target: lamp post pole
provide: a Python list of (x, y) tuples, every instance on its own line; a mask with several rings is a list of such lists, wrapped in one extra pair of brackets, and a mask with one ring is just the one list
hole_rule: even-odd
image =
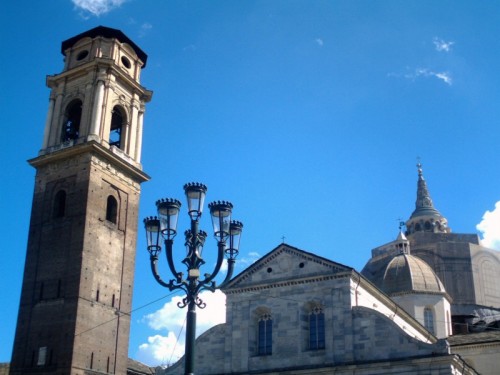
[[(234, 268), (235, 259), (239, 251), (239, 243), (243, 226), (240, 221), (231, 220), (232, 204), (225, 201), (216, 201), (209, 204), (215, 238), (217, 242), (217, 262), (211, 274), (207, 273), (200, 279), (200, 268), (205, 262), (202, 257), (202, 250), (207, 236), (206, 232), (199, 230), (199, 220), (202, 214), (207, 187), (199, 183), (187, 183), (184, 188), (188, 204), (188, 211), (191, 221), (191, 228), (185, 232), (186, 257), (181, 261), (186, 267), (187, 275), (177, 271), (174, 260), (173, 251), (173, 244), (177, 231), (177, 223), (181, 204), (178, 200), (169, 198), (156, 201), (158, 216), (149, 217), (144, 220), (147, 239), (147, 248), (150, 254), (150, 262), (153, 275), (157, 282), (171, 291), (179, 289), (185, 292), (185, 296), (177, 306), (181, 308), (188, 307), (186, 322), (185, 361), (185, 375), (194, 374), (195, 339), (196, 335), (196, 307), (203, 309), (206, 305), (198, 296), (201, 291), (208, 290), (213, 292), (217, 289), (222, 287), (231, 279)], [(161, 277), (158, 271), (158, 259), (162, 249), (159, 237), (163, 237), (167, 261), (170, 271), (174, 277), (167, 283)], [(228, 268), (226, 276), (221, 284), (217, 285), (214, 279), (219, 273), (225, 257), (227, 258)]]

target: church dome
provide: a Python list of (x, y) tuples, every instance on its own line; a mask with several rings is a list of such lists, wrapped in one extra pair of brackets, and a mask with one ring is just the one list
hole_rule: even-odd
[(386, 293), (390, 295), (413, 292), (426, 293), (446, 293), (445, 289), (442, 283), (431, 267), (424, 261), (418, 257), (403, 253), (393, 258), (386, 266), (384, 276), (379, 287)]

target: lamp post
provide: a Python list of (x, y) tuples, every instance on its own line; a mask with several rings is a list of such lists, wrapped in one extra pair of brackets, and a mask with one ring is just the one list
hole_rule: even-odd
[[(200, 277), (200, 268), (205, 262), (201, 256), (207, 233), (199, 229), (199, 220), (202, 214), (207, 187), (199, 183), (189, 183), (184, 185), (184, 189), (187, 199), (188, 211), (191, 221), (191, 228), (185, 232), (186, 257), (181, 261), (187, 267), (187, 275), (177, 271), (174, 261), (173, 252), (173, 244), (177, 231), (177, 224), (181, 203), (176, 199), (161, 199), (156, 202), (158, 216), (149, 217), (144, 220), (147, 239), (147, 248), (150, 254), (151, 269), (154, 277), (158, 283), (171, 291), (179, 289), (184, 291), (186, 295), (177, 306), (181, 308), (188, 307), (186, 325), (185, 362), (185, 374), (194, 374), (194, 349), (196, 330), (196, 306), (202, 309), (207, 305), (197, 296), (203, 290), (209, 290), (213, 292), (218, 288), (222, 287), (231, 279), (234, 268), (235, 259), (239, 251), (239, 244), (243, 226), (242, 222), (231, 220), (232, 204), (225, 201), (216, 201), (209, 204), (215, 238), (217, 242), (217, 261), (212, 273), (207, 273)], [(160, 237), (163, 237), (168, 266), (174, 278), (167, 283), (160, 277), (157, 264), (161, 248)], [(225, 256), (227, 257), (228, 269), (224, 281), (218, 286), (214, 280), (221, 268)]]

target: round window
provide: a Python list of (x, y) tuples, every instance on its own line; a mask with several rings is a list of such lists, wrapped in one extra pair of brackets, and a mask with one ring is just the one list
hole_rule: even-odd
[(87, 50), (83, 50), (85, 51), (81, 51), (77, 56), (77, 61), (80, 61), (84, 59), (89, 55), (89, 51)]
[(122, 64), (128, 69), (130, 69), (131, 65), (131, 63), (129, 59), (127, 57), (123, 56), (122, 55), (121, 60)]

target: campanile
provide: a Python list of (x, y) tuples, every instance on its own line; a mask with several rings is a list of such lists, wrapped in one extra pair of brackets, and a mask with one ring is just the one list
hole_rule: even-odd
[(150, 179), (142, 170), (140, 161), (145, 104), (151, 100), (152, 92), (140, 85), (140, 72), (146, 66), (147, 55), (121, 31), (101, 26), (64, 41), (61, 50), (64, 57), (64, 68), (61, 73), (47, 77), (47, 86), (51, 89), (42, 146), (38, 156), (28, 161), (36, 170), (35, 184), (21, 297), (10, 374), (126, 374), (140, 191), (140, 184)]

